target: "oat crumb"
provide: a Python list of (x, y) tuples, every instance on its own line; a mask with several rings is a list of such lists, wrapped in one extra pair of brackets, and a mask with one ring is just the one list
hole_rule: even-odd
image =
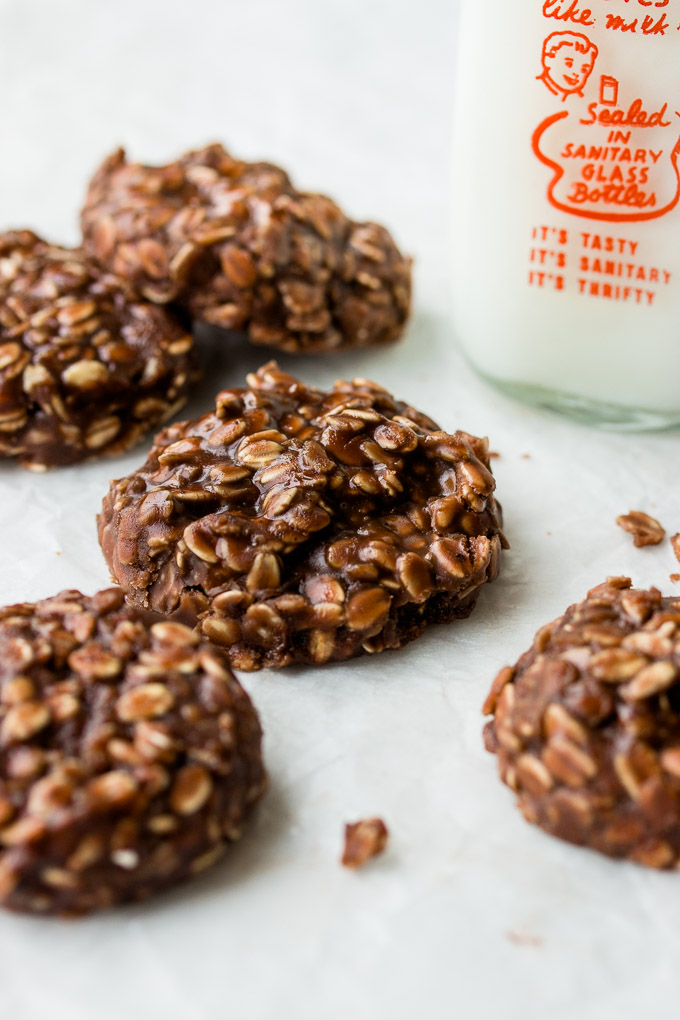
[(345, 825), (345, 844), (341, 862), (343, 866), (352, 869), (357, 869), (361, 867), (369, 860), (385, 850), (389, 834), (385, 823), (379, 818), (359, 820), (357, 823), (350, 823)]
[(671, 537), (671, 544), (676, 558), (680, 563), (680, 532)]
[(666, 533), (661, 524), (654, 518), (639, 510), (631, 510), (628, 514), (617, 517), (616, 522), (618, 526), (633, 536), (633, 541), (636, 548), (660, 544)]
[(543, 943), (541, 938), (528, 932), (509, 931), (505, 933), (507, 938), (512, 944), (519, 946), (536, 948), (540, 947)]

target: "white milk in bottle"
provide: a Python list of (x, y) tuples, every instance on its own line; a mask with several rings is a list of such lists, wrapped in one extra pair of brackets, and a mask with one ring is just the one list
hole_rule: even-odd
[(680, 40), (680, 0), (461, 0), (454, 130), (454, 320), (457, 337), (466, 356), (484, 377), (520, 398), (568, 412), (588, 421), (623, 428), (664, 427), (680, 423)]

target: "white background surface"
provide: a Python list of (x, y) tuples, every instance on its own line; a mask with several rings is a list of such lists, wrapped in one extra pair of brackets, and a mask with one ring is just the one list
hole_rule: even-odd
[[(149, 904), (74, 923), (0, 916), (0, 1017), (15, 1020), (211, 1020), (228, 1016), (256, 1020), (375, 1020), (523, 1018), (677, 1020), (679, 1006), (680, 877), (615, 863), (551, 840), (523, 822), (482, 747), (480, 706), (497, 668), (521, 654), (537, 628), (611, 573), (631, 573), (637, 583), (670, 589), (671, 548), (636, 550), (614, 523), (616, 515), (635, 507), (653, 512), (672, 533), (679, 530), (678, 433), (634, 438), (599, 434), (508, 402), (472, 377), (453, 350), (448, 303), (447, 173), (455, 4), (441, 0), (185, 0), (115, 0), (0, 0), (0, 226), (31, 226), (55, 240), (77, 240), (77, 211), (90, 172), (117, 143), (124, 143), (133, 157), (152, 162), (217, 139), (239, 155), (280, 161), (303, 187), (330, 192), (354, 215), (384, 221), (416, 259), (416, 312), (405, 342), (391, 350), (314, 360), (281, 358), (283, 366), (320, 385), (347, 374), (369, 375), (439, 419), (443, 426), (487, 434), (501, 458), (493, 463), (511, 545), (499, 581), (483, 593), (472, 619), (431, 631), (404, 650), (333, 667), (250, 674), (242, 679), (262, 712), (271, 788), (245, 838), (213, 873)], [(3, 603), (46, 596), (67, 585), (91, 592), (108, 583), (93, 520), (111, 477), (126, 473), (142, 461), (143, 447), (122, 459), (34, 477), (8, 464), (0, 467), (0, 583)], [(357, 875), (338, 867), (343, 822), (372, 814), (383, 815), (393, 833), (389, 853)], [(205, 410), (218, 386), (239, 383), (266, 355), (245, 344), (206, 353), (210, 375), (189, 410)]]

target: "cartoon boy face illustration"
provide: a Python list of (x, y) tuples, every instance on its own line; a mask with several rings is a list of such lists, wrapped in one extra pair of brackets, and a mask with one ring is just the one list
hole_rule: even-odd
[(539, 78), (552, 93), (561, 97), (563, 101), (571, 94), (582, 96), (585, 84), (592, 71), (598, 52), (596, 45), (583, 34), (568, 32), (559, 32), (550, 34), (544, 41), (542, 56), (543, 71)]

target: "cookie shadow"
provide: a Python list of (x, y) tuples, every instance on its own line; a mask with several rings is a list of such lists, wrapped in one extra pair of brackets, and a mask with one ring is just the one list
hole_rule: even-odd
[[(322, 380), (348, 374), (361, 376), (365, 366), (370, 364), (375, 375), (375, 358), (389, 358), (391, 354), (399, 354), (399, 364), (402, 369), (406, 353), (407, 369), (410, 364), (422, 366), (422, 345), (423, 333), (434, 336), (435, 324), (429, 321), (423, 324), (422, 316), (412, 319), (402, 338), (393, 343), (363, 347), (348, 347), (311, 354), (299, 353), (286, 353), (274, 347), (253, 344), (245, 333), (197, 323), (193, 326), (197, 353), (203, 377), (192, 391), (191, 399), (182, 412), (183, 418), (199, 414), (214, 404), (214, 396), (221, 388), (245, 386), (245, 375), (274, 359), (282, 370), (318, 385), (323, 385)], [(347, 367), (351, 358), (349, 374)]]
[(147, 916), (151, 912), (162, 912), (168, 909), (172, 910), (190, 902), (194, 905), (228, 895), (230, 889), (248, 883), (257, 876), (272, 869), (278, 862), (277, 848), (282, 835), (291, 824), (288, 802), (283, 789), (276, 779), (269, 776), (267, 791), (245, 824), (243, 835), (238, 841), (228, 846), (222, 859), (205, 872), (186, 881), (147, 900), (117, 908), (116, 913), (125, 921)]

